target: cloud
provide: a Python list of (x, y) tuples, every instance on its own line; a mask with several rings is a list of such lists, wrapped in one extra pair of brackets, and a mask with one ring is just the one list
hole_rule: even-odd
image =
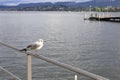
[(0, 0), (0, 5), (4, 5), (11, 4), (16, 4), (20, 2), (22, 0)]
[(86, 1), (90, 1), (88, 0), (21, 0), (21, 2), (63, 2), (67, 1), (65, 2), (70, 1), (81, 2)]
[(22, 1), (20, 0), (0, 0), (0, 3), (16, 3)]
[(59, 2), (72, 1), (77, 1), (75, 0), (21, 0), (21, 2)]

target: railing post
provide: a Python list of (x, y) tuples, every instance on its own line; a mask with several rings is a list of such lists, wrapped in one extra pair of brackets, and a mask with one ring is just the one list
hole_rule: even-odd
[(32, 80), (32, 59), (31, 55), (27, 54), (27, 80)]
[(74, 80), (77, 80), (77, 75), (75, 75), (74, 78)]

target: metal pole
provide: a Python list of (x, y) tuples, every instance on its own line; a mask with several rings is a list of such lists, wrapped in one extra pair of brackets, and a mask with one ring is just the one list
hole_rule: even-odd
[(31, 55), (27, 54), (27, 80), (32, 80), (32, 59)]

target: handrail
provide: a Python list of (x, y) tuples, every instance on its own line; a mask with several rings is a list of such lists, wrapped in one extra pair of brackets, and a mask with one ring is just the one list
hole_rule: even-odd
[(7, 70), (0, 66), (0, 70), (5, 72), (5, 73), (13, 78), (13, 80), (22, 80), (19, 78), (18, 77)]
[(19, 49), (5, 43), (1, 42), (0, 43), (0, 44), (15, 50), (19, 52), (24, 53), (28, 55), (29, 53), (32, 57), (33, 56), (38, 59), (41, 59), (49, 63), (51, 63), (58, 66), (66, 69), (77, 73), (85, 76), (95, 80), (110, 80), (108, 79), (103, 77), (89, 72), (82, 69), (71, 66), (57, 61), (46, 57), (41, 55), (37, 56), (30, 52), (23, 52), (19, 50)]

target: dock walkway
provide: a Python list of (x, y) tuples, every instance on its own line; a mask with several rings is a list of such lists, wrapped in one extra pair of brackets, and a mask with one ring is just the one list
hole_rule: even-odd
[(97, 21), (103, 21), (116, 22), (120, 22), (120, 16), (107, 15), (103, 14), (99, 14), (95, 13), (97, 14), (90, 14), (90, 15), (87, 19), (85, 16), (84, 20), (88, 20)]
[(91, 20), (100, 21), (105, 21), (116, 22), (120, 22), (120, 17), (90, 17), (87, 19)]

